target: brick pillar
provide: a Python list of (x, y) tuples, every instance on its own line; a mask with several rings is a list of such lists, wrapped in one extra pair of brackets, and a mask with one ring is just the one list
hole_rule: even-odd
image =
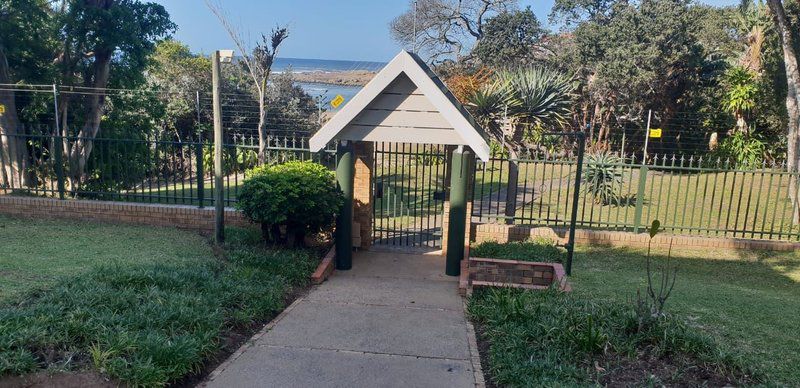
[(373, 195), (372, 190), (372, 171), (374, 163), (374, 143), (370, 142), (355, 142), (355, 155), (356, 159), (355, 164), (354, 193), (354, 222), (358, 224), (360, 239), (360, 245), (361, 249), (369, 249), (372, 242), (372, 232), (373, 210), (372, 199)]

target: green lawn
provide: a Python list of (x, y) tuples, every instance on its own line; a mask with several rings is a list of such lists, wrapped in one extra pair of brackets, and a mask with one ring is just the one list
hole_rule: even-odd
[[(715, 338), (727, 350), (742, 356), (748, 363), (756, 366), (774, 381), (789, 384), (800, 380), (800, 339), (797, 335), (800, 327), (800, 252), (783, 253), (722, 250), (677, 250), (672, 253), (679, 270), (677, 284), (668, 308)], [(644, 250), (596, 248), (581, 250), (575, 260), (573, 281), (575, 293), (588, 297), (625, 301), (633, 296), (636, 289), (646, 287), (643, 264)], [(662, 257), (667, 253), (660, 250)]]
[[(725, 250), (696, 250), (674, 249), (672, 262), (678, 266), (677, 282), (673, 293), (667, 304), (667, 311), (676, 319), (684, 323), (692, 330), (711, 339), (723, 359), (736, 360), (742, 367), (754, 369), (762, 382), (779, 385), (791, 385), (800, 380), (800, 339), (797, 335), (800, 330), (800, 320), (797, 313), (800, 309), (800, 252), (760, 252)], [(597, 247), (580, 247), (576, 253), (571, 281), (574, 289), (565, 305), (573, 304), (582, 308), (591, 303), (601, 317), (620, 306), (629, 310), (637, 290), (646, 288), (644, 250)], [(473, 248), (473, 255), (527, 258), (529, 249), (523, 244), (501, 247), (494, 244)], [(511, 357), (495, 359), (489, 369), (494, 368), (499, 376), (521, 376), (538, 373), (533, 365), (511, 365)], [(519, 350), (519, 342), (526, 343), (521, 334), (513, 332), (496, 338), (497, 345), (510, 346)], [(655, 251), (655, 265), (663, 264), (667, 252)], [(582, 365), (581, 373), (589, 376), (595, 373), (590, 365)], [(609, 343), (615, 343), (614, 331), (608, 328)], [(535, 303), (525, 298), (511, 296), (520, 303)], [(567, 315), (574, 314), (575, 307), (569, 307)], [(536, 344), (527, 347), (531, 353)], [(492, 300), (492, 307), (499, 302)], [(525, 357), (536, 357), (528, 353)]]
[(165, 262), (188, 263), (202, 259), (211, 260), (213, 255), (204, 238), (198, 235), (168, 228), (158, 228), (97, 223), (17, 219), (0, 215), (0, 245), (3, 253), (0, 257), (0, 304), (36, 290), (50, 288), (59, 281), (87, 272), (99, 265), (118, 265), (123, 266), (156, 264)]
[(51, 371), (90, 370), (132, 385), (148, 386), (163, 385), (200, 372), (220, 351), (233, 351), (236, 344), (228, 339), (248, 334), (283, 309), (289, 295), (304, 285), (318, 262), (317, 252), (308, 250), (272, 250), (264, 248), (257, 230), (229, 229), (226, 247), (216, 253), (203, 237), (174, 229), (61, 221), (34, 221), (0, 217), (0, 245), (3, 253), (0, 257), (0, 387), (4, 376), (32, 373), (44, 369)]

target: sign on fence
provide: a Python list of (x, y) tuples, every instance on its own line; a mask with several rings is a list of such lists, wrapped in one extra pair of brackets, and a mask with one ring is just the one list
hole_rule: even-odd
[(333, 108), (338, 108), (344, 101), (345, 100), (343, 96), (339, 94), (337, 94), (335, 98), (331, 101), (331, 104)]
[(660, 128), (654, 128), (649, 130), (649, 137), (654, 138), (661, 138), (662, 136), (662, 129)]
[(0, 116), (2, 116), (5, 112), (6, 108), (5, 110), (5, 105), (1, 104), (0, 105)]

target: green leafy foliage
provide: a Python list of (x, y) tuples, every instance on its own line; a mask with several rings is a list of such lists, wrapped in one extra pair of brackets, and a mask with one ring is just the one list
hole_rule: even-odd
[(343, 197), (334, 180), (334, 174), (322, 165), (308, 161), (292, 161), (283, 164), (262, 166), (249, 171), (238, 195), (237, 208), (241, 210), (245, 216), (253, 222), (260, 223), (265, 230), (279, 226), (285, 226), (288, 232), (303, 235), (308, 232), (315, 232), (332, 224), (343, 203)]
[(626, 359), (668, 356), (682, 367), (730, 371), (737, 369), (734, 359), (720, 352), (714, 341), (675, 317), (662, 317), (644, 331), (637, 330), (638, 323), (632, 309), (626, 305), (554, 290), (539, 292), (497, 288), (478, 291), (469, 299), (468, 314), (477, 324), (483, 339), (489, 343), (487, 368), (495, 386), (553, 386), (590, 385), (601, 380), (604, 374), (625, 363)]
[(732, 135), (727, 137), (721, 142), (713, 155), (723, 160), (729, 161), (733, 167), (746, 168), (758, 168), (762, 163), (766, 150), (766, 144), (759, 137), (741, 132), (737, 132)]
[(499, 243), (492, 241), (484, 242), (470, 248), (470, 255), (476, 257), (480, 257), (540, 262), (563, 262), (564, 253), (562, 249), (558, 248), (552, 240), (541, 238), (537, 239), (518, 242)]
[(656, 236), (659, 232), (660, 226), (660, 221), (658, 220), (653, 220), (650, 227), (648, 231), (650, 238), (652, 238)]
[(758, 91), (756, 76), (752, 71), (738, 66), (729, 69), (724, 76), (724, 82), (726, 86), (726, 91), (725, 98), (723, 105), (729, 112), (738, 113), (750, 111), (756, 104), (755, 98)]
[(483, 36), (474, 47), (472, 53), (485, 64), (501, 67), (505, 67), (529, 63), (535, 60), (535, 55), (541, 46), (541, 42), (545, 35), (545, 31), (531, 9), (527, 7), (526, 9), (501, 13), (487, 20), (483, 30)]
[(608, 153), (595, 153), (587, 155), (582, 180), (583, 190), (595, 200), (599, 204), (619, 204), (621, 197), (620, 193), (623, 181), (622, 170), (620, 165), (624, 162), (618, 156)]
[[(492, 78), (466, 96), (471, 111), (495, 140), (513, 149), (518, 149), (527, 142), (541, 140), (541, 131), (560, 127), (566, 124), (571, 113), (575, 84), (571, 77), (557, 70), (539, 66), (526, 66), (510, 70), (502, 70), (495, 73)], [(511, 134), (504, 128), (507, 124), (511, 126)]]
[(283, 308), (286, 295), (295, 287), (305, 285), (318, 260), (313, 251), (265, 249), (252, 241), (245, 230), (231, 230), (225, 251), (226, 261), (217, 260), (211, 255), (164, 259), (159, 262), (102, 263), (76, 276), (67, 277), (50, 289), (28, 298), (21, 303), (0, 305), (0, 375), (25, 373), (57, 365), (68, 370), (87, 367), (80, 360), (88, 360), (96, 370), (133, 386), (162, 386), (199, 371), (208, 358), (220, 349), (225, 332), (267, 320)]

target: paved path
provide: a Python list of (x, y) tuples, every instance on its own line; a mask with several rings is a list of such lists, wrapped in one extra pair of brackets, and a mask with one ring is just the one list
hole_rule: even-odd
[(457, 279), (444, 275), (444, 258), (437, 255), (410, 255), (391, 252), (363, 252), (355, 255), (352, 271), (337, 271), (332, 278), (297, 301), (214, 372), (206, 384), (213, 387), (476, 387), (474, 362), (479, 363), (470, 327), (465, 318), (462, 299), (457, 295)]

